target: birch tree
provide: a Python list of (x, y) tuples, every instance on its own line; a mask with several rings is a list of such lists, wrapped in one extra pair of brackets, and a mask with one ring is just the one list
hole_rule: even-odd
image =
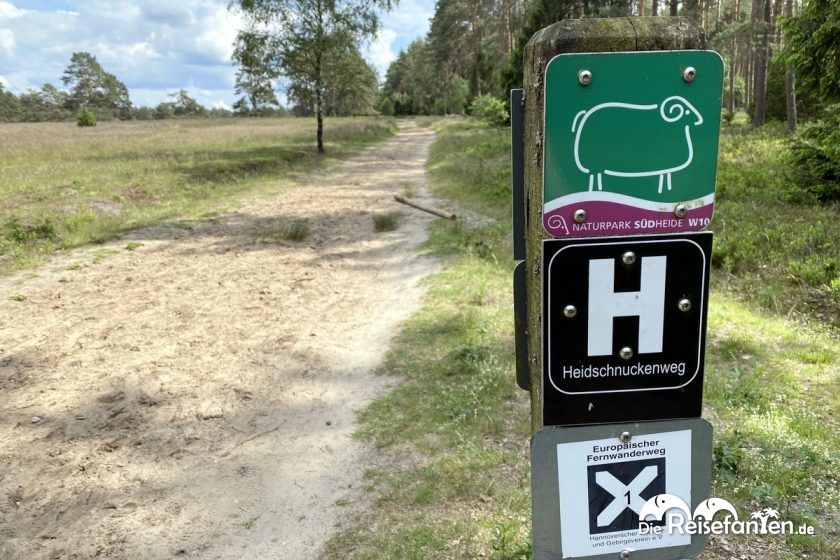
[(374, 36), (379, 26), (378, 9), (390, 9), (393, 0), (236, 0), (230, 3), (231, 9), (239, 10), (245, 17), (251, 29), (263, 29), (270, 37), (276, 48), (273, 55), (282, 74), (291, 85), (303, 84), (310, 88), (313, 94), (317, 126), (316, 137), (318, 153), (324, 153), (323, 133), (325, 69), (331, 58), (346, 50), (347, 44), (357, 46), (363, 40)]

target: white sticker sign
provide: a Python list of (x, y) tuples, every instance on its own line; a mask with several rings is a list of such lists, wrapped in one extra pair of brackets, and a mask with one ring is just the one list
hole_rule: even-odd
[(628, 443), (622, 443), (615, 438), (556, 444), (557, 454), (561, 534), (561, 546), (564, 559), (616, 553), (626, 550), (639, 550), (690, 545), (690, 535), (649, 532), (645, 535), (639, 531), (639, 512), (647, 500), (658, 494), (672, 494), (691, 504), (692, 441), (690, 429), (634, 436)]

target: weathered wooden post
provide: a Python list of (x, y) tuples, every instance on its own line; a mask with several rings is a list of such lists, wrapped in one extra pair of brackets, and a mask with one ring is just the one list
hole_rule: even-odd
[[(673, 560), (696, 556), (704, 548), (706, 535), (662, 532), (662, 526), (676, 510), (685, 520), (712, 509), (700, 507), (710, 494), (712, 428), (701, 416), (706, 317), (712, 234), (701, 231), (710, 223), (713, 211), (723, 69), (720, 56), (704, 49), (704, 32), (688, 19), (671, 17), (564, 20), (534, 34), (525, 49), (523, 93), (512, 92), (514, 259), (521, 260), (515, 273), (518, 384), (531, 392), (532, 448), (533, 558), (540, 560), (573, 558), (637, 560)], [(520, 167), (525, 181), (516, 181)]]
[(536, 33), (526, 45), (524, 67), (524, 143), (526, 214), (525, 222), (527, 287), (528, 335), (532, 433), (543, 427), (543, 374), (541, 328), (542, 294), (541, 254), (543, 240), (550, 238), (543, 226), (543, 185), (544, 91), (546, 66), (556, 55), (566, 53), (647, 51), (698, 49), (705, 49), (705, 38), (701, 28), (687, 19), (678, 17), (621, 18), (599, 18), (561, 21)]

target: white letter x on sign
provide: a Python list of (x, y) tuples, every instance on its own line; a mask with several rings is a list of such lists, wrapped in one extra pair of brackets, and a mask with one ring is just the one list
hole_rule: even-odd
[(596, 483), (610, 493), (615, 499), (597, 516), (597, 526), (602, 527), (609, 525), (628, 507), (638, 514), (646, 501), (640, 497), (640, 493), (655, 480), (658, 474), (658, 467), (654, 465), (645, 468), (626, 486), (607, 471), (600, 471), (596, 473)]

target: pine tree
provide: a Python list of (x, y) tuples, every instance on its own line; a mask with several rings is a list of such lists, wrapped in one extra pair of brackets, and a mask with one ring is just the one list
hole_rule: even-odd
[(77, 52), (72, 55), (70, 65), (65, 69), (62, 79), (64, 85), (69, 87), (70, 91), (66, 101), (67, 108), (75, 110), (85, 107), (109, 109), (115, 110), (124, 118), (128, 117), (131, 108), (131, 104), (127, 87), (112, 74), (106, 72), (92, 54), (85, 52)]

